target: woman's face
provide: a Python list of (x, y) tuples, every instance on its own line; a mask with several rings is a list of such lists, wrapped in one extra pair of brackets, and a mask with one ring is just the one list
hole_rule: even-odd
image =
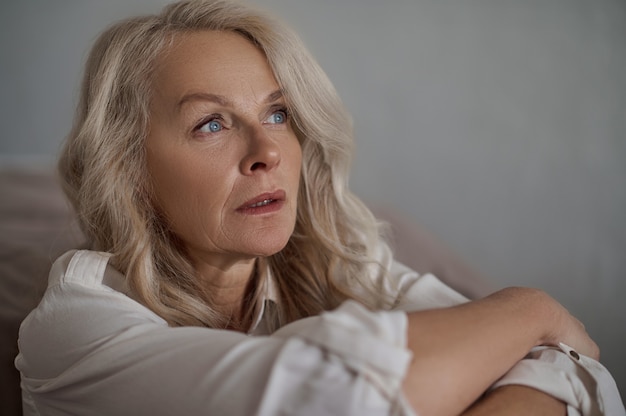
[(231, 32), (203, 31), (179, 35), (157, 64), (149, 134), (146, 142), (148, 171), (151, 179), (157, 205), (175, 234), (181, 239), (193, 260), (220, 267), (257, 257), (275, 254), (285, 246), (294, 229), (301, 164), (301, 149), (290, 123), (285, 100), (263, 53), (242, 36)]

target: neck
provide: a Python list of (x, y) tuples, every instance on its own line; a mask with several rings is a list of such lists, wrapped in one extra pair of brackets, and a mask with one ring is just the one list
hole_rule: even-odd
[(203, 290), (203, 296), (215, 310), (229, 320), (228, 328), (242, 330), (250, 324), (244, 321), (249, 309), (253, 307), (250, 297), (254, 292), (257, 283), (255, 277), (257, 259), (252, 258), (245, 261), (241, 261), (226, 267), (217, 267), (206, 262), (196, 262), (194, 266)]

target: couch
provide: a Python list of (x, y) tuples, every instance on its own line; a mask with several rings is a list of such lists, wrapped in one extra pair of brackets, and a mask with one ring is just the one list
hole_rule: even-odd
[[(0, 167), (0, 375), (0, 415), (21, 415), (21, 403), (19, 375), (13, 364), (17, 351), (17, 336), (20, 323), (37, 304), (46, 286), (48, 270), (56, 257), (71, 248), (78, 247), (85, 243), (71, 210), (63, 195), (52, 169), (46, 168)], [(423, 273), (432, 272), (448, 284), (473, 299), (491, 292), (491, 284), (473, 271), (458, 257), (431, 235), (389, 207), (377, 207), (373, 203), (375, 213), (380, 217), (389, 221), (395, 237), (396, 256), (406, 264)]]

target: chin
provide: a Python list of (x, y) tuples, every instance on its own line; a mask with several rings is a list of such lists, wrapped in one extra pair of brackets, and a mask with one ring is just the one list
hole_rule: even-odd
[(259, 257), (269, 257), (278, 253), (286, 246), (286, 241), (285, 244), (270, 247), (266, 247), (258, 251), (258, 253), (254, 256)]
[(289, 238), (276, 238), (271, 240), (266, 239), (261, 243), (264, 243), (256, 246), (258, 247), (251, 247), (250, 250), (257, 257), (268, 257), (278, 253), (288, 244)]
[(239, 241), (247, 248), (246, 252), (253, 253), (258, 256), (271, 256), (281, 251), (288, 243), (293, 233), (295, 227), (290, 227), (283, 223), (283, 226), (277, 227), (270, 227), (263, 229), (258, 229), (248, 235)]

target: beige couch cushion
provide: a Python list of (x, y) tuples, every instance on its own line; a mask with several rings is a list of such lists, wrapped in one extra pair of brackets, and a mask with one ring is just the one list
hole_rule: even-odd
[[(21, 415), (21, 398), (18, 373), (13, 364), (17, 351), (17, 337), (19, 325), (32, 308), (36, 306), (46, 286), (48, 270), (57, 256), (70, 249), (84, 245), (83, 237), (54, 175), (48, 170), (2, 169), (0, 175), (0, 339), (0, 404), (4, 415)], [(395, 235), (396, 254), (399, 260), (421, 273), (432, 272), (445, 282), (467, 296), (474, 298), (486, 294), (490, 289), (490, 285), (467, 267), (464, 263), (431, 235), (420, 229), (412, 221), (385, 207), (380, 207), (374, 211), (382, 218), (390, 222)]]

